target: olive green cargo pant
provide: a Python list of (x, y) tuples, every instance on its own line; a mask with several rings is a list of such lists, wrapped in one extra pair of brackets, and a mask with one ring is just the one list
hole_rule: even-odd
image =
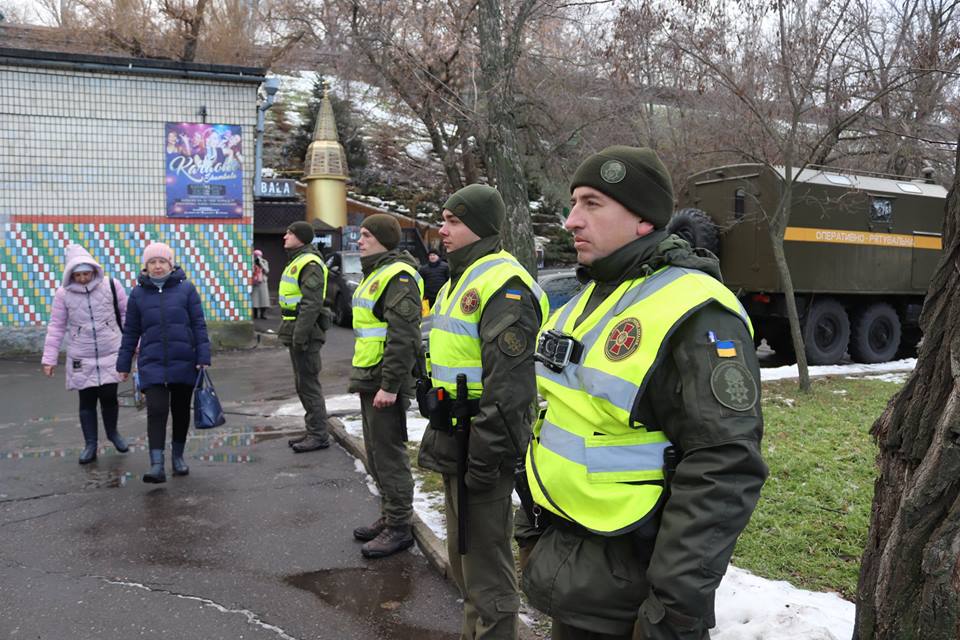
[(321, 368), (321, 359), (320, 352), (324, 342), (314, 340), (310, 342), (305, 350), (298, 349), (292, 345), (288, 347), (293, 368), (295, 388), (302, 405), (305, 410), (305, 428), (309, 435), (323, 442), (329, 442), (328, 423), (328, 416), (321, 383), (319, 379)]
[(467, 554), (463, 556), (458, 553), (457, 476), (444, 474), (446, 516), (447, 548), (452, 573), (464, 599), (464, 616), (460, 640), (514, 640), (518, 637), (519, 625), (518, 615), (520, 599), (511, 542), (513, 530), (512, 475), (502, 475), (494, 489), (480, 493), (470, 492), (468, 497)]
[(376, 393), (360, 393), (364, 445), (367, 456), (367, 467), (381, 494), (381, 515), (388, 526), (397, 527), (410, 524), (413, 511), (413, 491), (414, 487), (409, 458), (404, 440), (406, 420), (406, 409), (410, 400), (400, 396), (392, 406), (378, 410), (372, 405)]

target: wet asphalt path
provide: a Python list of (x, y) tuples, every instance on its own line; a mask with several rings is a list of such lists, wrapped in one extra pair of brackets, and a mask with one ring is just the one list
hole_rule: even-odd
[[(417, 551), (378, 561), (364, 561), (350, 533), (353, 527), (376, 518), (376, 502), (350, 457), (335, 444), (329, 450), (293, 455), (284, 441), (300, 427), (300, 417), (267, 417), (292, 394), (289, 360), (285, 349), (260, 349), (216, 355), (211, 372), (228, 411), (228, 425), (209, 432), (191, 433), (187, 451), (190, 476), (172, 478), (162, 485), (144, 485), (139, 477), (147, 468), (145, 413), (128, 407), (121, 410), (121, 431), (131, 443), (131, 452), (121, 456), (102, 437), (98, 461), (82, 468), (75, 462), (82, 445), (76, 419), (76, 394), (63, 389), (62, 367), (53, 381), (42, 376), (35, 361), (2, 361), (0, 371), (0, 638), (84, 639), (412, 639), (456, 639), (461, 609), (454, 589), (434, 572)], [(350, 331), (334, 329), (324, 350), (324, 386), (330, 395), (344, 392), (352, 345)]]

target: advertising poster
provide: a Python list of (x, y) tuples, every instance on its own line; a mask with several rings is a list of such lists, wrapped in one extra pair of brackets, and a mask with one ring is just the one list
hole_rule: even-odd
[(165, 162), (166, 208), (168, 217), (212, 218), (243, 217), (243, 157), (241, 127), (237, 125), (191, 123), (166, 123), (165, 134)]

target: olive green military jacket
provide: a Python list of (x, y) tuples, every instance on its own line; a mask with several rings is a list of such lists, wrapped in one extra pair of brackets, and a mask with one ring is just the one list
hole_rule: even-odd
[[(510, 278), (487, 302), (479, 323), (481, 350), (483, 390), (479, 412), (472, 420), (469, 439), (467, 485), (473, 492), (492, 489), (502, 473), (511, 473), (516, 459), (525, 449), (530, 436), (531, 408), (536, 397), (536, 385), (533, 356), (541, 320), (539, 304), (519, 278)], [(422, 467), (446, 474), (456, 474), (456, 445), (453, 435), (427, 428), (422, 440), (418, 463)], [(448, 259), (451, 271), (451, 289), (471, 264), (481, 257), (501, 250), (500, 236), (490, 236), (449, 254)], [(520, 340), (499, 340), (500, 336), (512, 326), (511, 336), (520, 336)], [(507, 289), (521, 292), (520, 300), (506, 295)]]
[[(637, 543), (618, 547), (617, 538), (594, 537), (598, 544), (585, 545), (575, 557), (549, 557), (564, 546), (555, 537), (569, 534), (547, 532), (534, 549), (524, 574), (524, 588), (533, 603), (567, 624), (610, 634), (627, 633), (636, 623), (644, 640), (668, 640), (705, 637), (706, 630), (714, 625), (714, 594), (726, 570), (737, 539), (754, 510), (767, 473), (760, 449), (763, 426), (759, 395), (760, 373), (752, 338), (742, 321), (716, 303), (696, 310), (679, 325), (662, 348), (642, 394), (635, 401), (633, 418), (648, 428), (660, 428), (682, 455), (659, 516), (629, 535)], [(594, 279), (598, 283), (579, 323), (625, 280), (647, 275), (667, 264), (700, 270), (720, 278), (717, 259), (695, 254), (686, 242), (659, 230), (626, 246), (578, 272), (582, 279)], [(714, 340), (734, 341), (738, 360), (751, 372), (755, 385), (753, 404), (747, 411), (736, 411), (724, 406), (722, 392), (711, 387), (711, 374), (718, 362)], [(636, 581), (599, 578), (598, 565), (619, 554), (647, 566), (612, 573), (636, 575)]]
[[(325, 342), (325, 330), (329, 327), (330, 312), (324, 307), (324, 276), (322, 267), (314, 263), (309, 263), (300, 270), (299, 280), (302, 296), (296, 320), (283, 320), (278, 331), (278, 339), (282, 344), (303, 349), (312, 341)], [(284, 269), (289, 268), (289, 263), (302, 253), (308, 252), (317, 254), (322, 260), (324, 256), (311, 244), (292, 250), (288, 250), (288, 262)]]
[[(374, 316), (387, 324), (387, 333), (382, 362), (372, 367), (353, 367), (348, 388), (349, 392), (375, 392), (380, 390), (412, 397), (415, 381), (413, 372), (416, 365), (416, 359), (421, 350), (421, 301), (419, 288), (415, 279), (394, 276), (388, 283), (373, 309)], [(361, 259), (364, 277), (381, 267), (394, 262), (403, 262), (410, 265), (416, 270), (418, 263), (408, 251), (392, 250)]]

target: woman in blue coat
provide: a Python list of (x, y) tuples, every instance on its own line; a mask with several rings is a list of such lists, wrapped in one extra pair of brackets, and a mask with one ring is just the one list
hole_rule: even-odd
[(117, 367), (122, 380), (126, 380), (131, 370), (133, 356), (139, 346), (137, 362), (140, 384), (146, 398), (151, 468), (142, 478), (147, 483), (165, 483), (164, 453), (168, 415), (172, 414), (172, 466), (174, 475), (187, 475), (190, 470), (182, 458), (189, 426), (191, 397), (199, 369), (211, 364), (210, 345), (200, 298), (193, 284), (188, 281), (182, 269), (174, 264), (173, 250), (165, 243), (153, 242), (143, 252), (144, 269), (129, 297)]

